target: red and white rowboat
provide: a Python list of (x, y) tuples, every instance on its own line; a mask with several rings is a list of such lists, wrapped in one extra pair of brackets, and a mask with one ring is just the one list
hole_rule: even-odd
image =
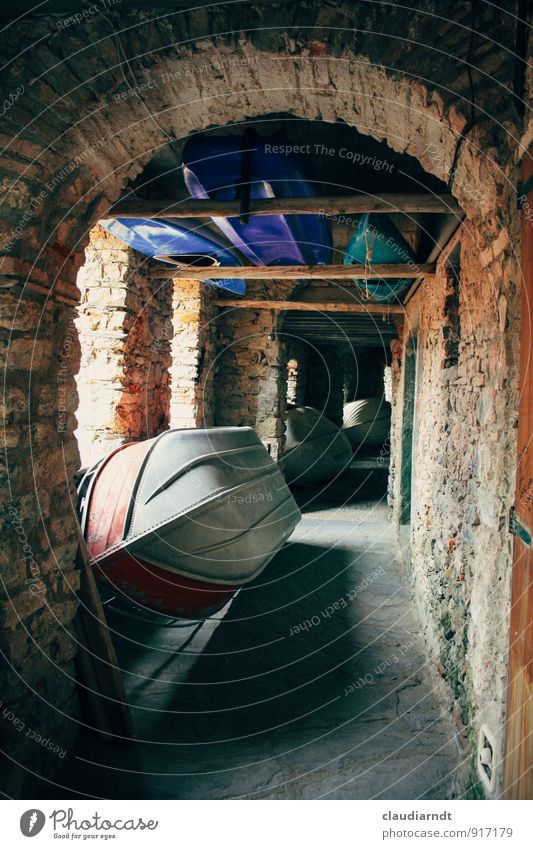
[(140, 605), (174, 617), (206, 618), (224, 606), (240, 587), (257, 577), (288, 538), (301, 518), (300, 512), (279, 470), (252, 429), (223, 427), (197, 430), (170, 430), (153, 439), (121, 446), (86, 473), (80, 484), (78, 506), (82, 529), (91, 555), (97, 580)]

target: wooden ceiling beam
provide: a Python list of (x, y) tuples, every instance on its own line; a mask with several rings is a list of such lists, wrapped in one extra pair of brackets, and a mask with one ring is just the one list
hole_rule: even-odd
[(316, 279), (320, 280), (365, 279), (369, 280), (427, 278), (435, 273), (435, 263), (413, 264), (400, 263), (402, 264), (377, 264), (367, 269), (362, 266), (347, 265), (285, 266), (227, 266), (205, 267), (198, 266), (158, 268), (150, 269), (149, 275), (152, 279), (197, 280), (224, 279), (230, 278), (245, 280), (283, 280)]
[(388, 305), (369, 302), (364, 304), (353, 302), (323, 302), (319, 303), (299, 301), (265, 300), (259, 300), (240, 298), (221, 298), (213, 301), (215, 305), (221, 307), (283, 311), (334, 312), (339, 312), (356, 314), (397, 315), (403, 314), (404, 308), (400, 305)]
[[(249, 201), (249, 215), (320, 214), (337, 219), (341, 216), (367, 213), (446, 213), (458, 216), (464, 215), (461, 208), (451, 194), (438, 195), (427, 193), (408, 194), (400, 193), (386, 193), (379, 196), (360, 194), (344, 196), (331, 196), (300, 198), (272, 198)], [(107, 214), (105, 218), (208, 218), (240, 216), (242, 212), (240, 200), (226, 201), (195, 199), (182, 200), (169, 198), (149, 200), (129, 198), (117, 203)]]

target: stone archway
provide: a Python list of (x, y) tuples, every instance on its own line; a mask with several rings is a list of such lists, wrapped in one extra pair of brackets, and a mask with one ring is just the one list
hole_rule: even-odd
[[(234, 31), (213, 12), (181, 13), (172, 20), (146, 21), (150, 50), (141, 40), (135, 19), (113, 38), (104, 19), (94, 19), (82, 33), (67, 25), (58, 33), (56, 20), (44, 17), (33, 24), (31, 38), (44, 39), (36, 68), (22, 56), (11, 64), (9, 80), (23, 86), (26, 95), (6, 113), (3, 126), (6, 223), (2, 231), (3, 316), (6, 389), (6, 465), (2, 472), (9, 496), (4, 517), (7, 527), (23, 527), (24, 541), (12, 534), (4, 550), (7, 566), (3, 608), (10, 639), (1, 639), (10, 663), (18, 664), (26, 684), (45, 694), (43, 703), (54, 705), (44, 723), (53, 730), (72, 706), (74, 682), (69, 626), (75, 613), (75, 521), (70, 500), (78, 455), (74, 438), (76, 397), (74, 376), (79, 364), (79, 347), (71, 328), (76, 302), (75, 279), (91, 229), (163, 145), (178, 145), (189, 133), (222, 124), (236, 124), (274, 111), (326, 122), (341, 121), (418, 159), (426, 171), (448, 182), (451, 173), (452, 190), (469, 216), (473, 248), (481, 255), (486, 274), (491, 276), (495, 303), (513, 296), (514, 269), (509, 236), (513, 231), (513, 158), (500, 150), (496, 159), (494, 137), (508, 118), (497, 86), (486, 88), (479, 106), (480, 120), (457, 152), (458, 136), (469, 123), (464, 93), (450, 93), (446, 81), (457, 77), (453, 62), (438, 65), (435, 84), (421, 82), (405, 69), (392, 43), (383, 52), (369, 42), (361, 52), (353, 49), (353, 24), (346, 26), (342, 11), (330, 21), (317, 3), (315, 24), (293, 32), (283, 16), (269, 21), (269, 32), (250, 9), (235, 19)], [(22, 697), (12, 682), (6, 691), (13, 702)], [(39, 592), (28, 592), (28, 567)], [(22, 37), (29, 37), (26, 23), (17, 27)], [(420, 34), (429, 37), (426, 20)], [(482, 113), (493, 99), (492, 113)], [(508, 151), (514, 130), (510, 126)]]

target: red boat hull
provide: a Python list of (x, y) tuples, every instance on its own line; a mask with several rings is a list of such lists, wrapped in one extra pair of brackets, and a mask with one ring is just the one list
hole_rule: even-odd
[(224, 606), (237, 592), (240, 586), (215, 585), (200, 581), (194, 581), (183, 576), (171, 573), (154, 565), (133, 558), (126, 550), (122, 549), (106, 559), (97, 563), (94, 568), (97, 581), (142, 606), (169, 616), (190, 619), (202, 619), (214, 614)]
[(86, 529), (86, 536), (89, 550), (96, 562), (94, 568), (96, 580), (100, 583), (140, 605), (170, 616), (195, 619), (208, 617), (222, 608), (238, 590), (239, 586), (217, 585), (175, 574), (131, 555), (123, 547), (106, 557), (105, 552), (122, 540), (128, 511), (136, 478), (154, 440), (147, 440), (142, 442), (123, 446), (111, 454), (100, 469), (98, 483), (92, 495)]
[(97, 580), (115, 592), (139, 605), (172, 617), (191, 619), (207, 618), (227, 604), (239, 589), (258, 575), (288, 538), (301, 515), (284, 480), (255, 433), (249, 428), (214, 428), (166, 431), (156, 438), (123, 446), (111, 453), (104, 461), (87, 471), (78, 488), (78, 507), (82, 529), (88, 546)]

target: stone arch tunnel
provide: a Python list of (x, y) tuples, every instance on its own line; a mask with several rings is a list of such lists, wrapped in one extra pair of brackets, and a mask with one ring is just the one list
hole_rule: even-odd
[[(1, 12), (8, 35), (3, 42), (2, 199), (0, 267), (4, 450), (2, 463), (0, 637), (6, 795), (13, 798), (111, 798), (124, 791), (132, 798), (526, 798), (531, 788), (523, 735), (529, 643), (524, 571), (531, 558), (531, 374), (531, 68), (515, 3), (458, 3), (450, 13), (431, 0), (385, 12), (379, 4), (247, 2), (192, 8), (184, 2), (106, 4), (89, 15), (83, 3), (51, 0), (34, 11), (21, 0), (19, 14)], [(128, 442), (143, 442), (173, 429), (252, 428), (281, 473), (286, 467), (292, 409), (310, 405), (340, 429), (346, 405), (370, 398), (391, 410), (387, 433), (375, 450), (357, 449), (340, 475), (319, 486), (293, 486), (303, 521), (259, 579), (242, 589), (228, 608), (201, 623), (170, 622), (95, 600), (108, 651), (114, 652), (129, 706), (131, 725), (102, 742), (79, 652), (87, 652), (79, 616), (87, 591), (75, 503), (78, 472)], [(181, 221), (211, 196), (194, 197), (183, 175), (187, 145), (196, 139), (241, 141), (253, 129), (255, 144), (295, 156), (310, 188), (306, 197), (279, 205), (274, 182), (261, 201), (286, 219), (323, 217), (331, 240), (330, 263), (263, 267), (241, 255), (230, 273), (245, 283), (245, 295), (219, 287), (220, 268), (164, 264), (120, 240), (105, 222), (132, 219)], [(347, 251), (365, 213), (389, 222), (404, 247), (397, 260), (411, 284), (384, 306), (372, 293), (373, 257), (367, 242), (361, 281), (346, 272)], [(262, 219), (242, 190), (221, 212)], [(479, 766), (479, 746), (492, 760)], [(211, 212), (210, 237), (221, 217)]]

